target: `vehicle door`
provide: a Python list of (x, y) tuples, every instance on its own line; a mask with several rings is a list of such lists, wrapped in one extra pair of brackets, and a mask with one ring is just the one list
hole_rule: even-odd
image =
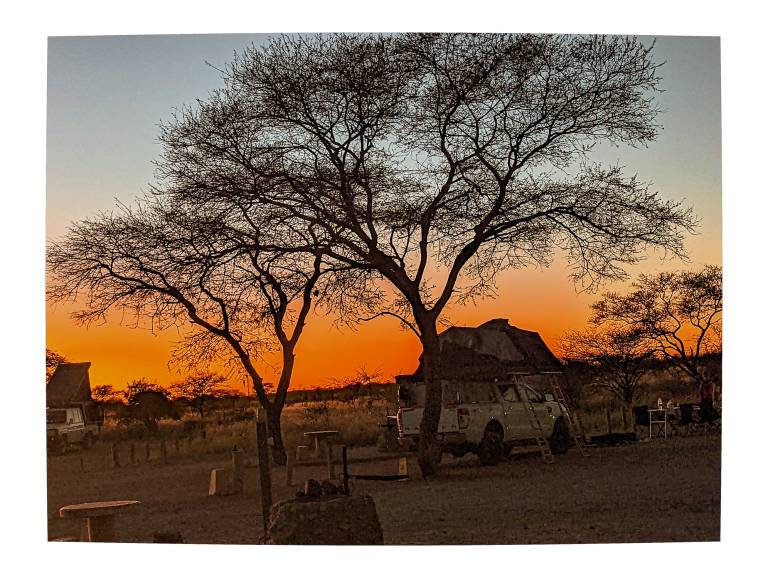
[(541, 425), (541, 430), (545, 437), (549, 437), (554, 426), (556, 416), (553, 412), (553, 408), (557, 407), (557, 402), (551, 402), (547, 401), (543, 394), (537, 390), (523, 383), (517, 383), (518, 391), (522, 394), (523, 388), (531, 403), (533, 410)]
[(493, 387), (490, 383), (474, 382), (462, 383), (459, 389), (460, 395), (461, 409), (468, 414), (468, 426), (464, 429), (467, 440), (476, 444), (482, 437), (488, 423), (494, 419), (504, 424), (503, 406), (497, 398)]
[(533, 435), (530, 429), (529, 420), (526, 411), (515, 382), (511, 381), (497, 385), (502, 399), (503, 409), (505, 416), (505, 430), (508, 434), (508, 438), (514, 440), (528, 439)]

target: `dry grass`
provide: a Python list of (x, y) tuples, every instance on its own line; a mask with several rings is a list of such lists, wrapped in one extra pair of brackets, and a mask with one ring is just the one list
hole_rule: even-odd
[[(380, 442), (383, 432), (382, 426), (387, 409), (392, 407), (382, 398), (368, 396), (346, 401), (314, 401), (291, 404), (285, 407), (282, 418), (283, 439), (287, 449), (292, 452), (296, 446), (307, 444), (303, 432), (317, 430), (336, 430), (340, 432), (338, 443), (352, 447), (373, 446)], [(146, 442), (157, 448), (162, 438), (166, 440), (167, 448), (175, 452), (175, 440), (179, 439), (179, 452), (188, 455), (220, 454), (231, 451), (233, 444), (247, 451), (255, 451), (255, 425), (252, 419), (224, 423), (214, 414), (202, 423), (203, 429), (188, 431), (184, 423), (198, 421), (195, 416), (187, 416), (181, 421), (164, 420), (160, 422), (158, 434), (149, 434), (142, 426), (127, 426), (108, 420), (100, 437), (102, 442), (119, 444), (121, 452), (126, 453), (131, 443), (135, 444), (139, 453), (143, 456)], [(188, 444), (192, 437), (192, 446)]]

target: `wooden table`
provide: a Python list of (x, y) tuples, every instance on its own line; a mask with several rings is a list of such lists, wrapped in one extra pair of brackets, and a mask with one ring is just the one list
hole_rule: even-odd
[(330, 440), (338, 436), (340, 432), (335, 430), (324, 430), (322, 431), (317, 431), (305, 432), (303, 436), (311, 438), (314, 440), (314, 453), (315, 457), (319, 457), (322, 455), (321, 451), (323, 447), (329, 444)]
[(61, 518), (85, 518), (89, 542), (113, 542), (115, 537), (114, 528), (114, 519), (117, 513), (126, 508), (140, 504), (140, 501), (130, 500), (93, 502), (64, 506), (58, 511)]

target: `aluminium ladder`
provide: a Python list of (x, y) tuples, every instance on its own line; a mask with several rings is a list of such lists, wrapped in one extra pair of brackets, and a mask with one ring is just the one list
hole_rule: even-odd
[(520, 392), (529, 422), (530, 428), (534, 435), (538, 447), (545, 463), (550, 464), (554, 462), (554, 458), (549, 445), (544, 435), (541, 424), (529, 398), (526, 387), (522, 386), (517, 389)]
[(553, 378), (552, 384), (556, 399), (556, 401), (564, 408), (564, 415), (568, 424), (569, 429), (571, 436), (579, 450), (582, 456), (587, 457), (590, 455), (586, 446), (586, 439), (582, 438), (565, 398), (563, 391), (557, 382)]

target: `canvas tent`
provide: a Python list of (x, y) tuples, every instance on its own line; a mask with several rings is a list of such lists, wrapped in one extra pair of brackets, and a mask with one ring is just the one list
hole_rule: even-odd
[[(513, 373), (531, 373), (558, 372), (562, 370), (560, 362), (548, 347), (538, 333), (521, 329), (510, 325), (507, 319), (493, 319), (475, 328), (454, 326), (439, 335), (441, 354), (441, 361), (438, 378), (474, 380), (502, 379)], [(397, 381), (420, 381), (424, 378), (422, 360), (413, 376), (401, 376)]]
[(70, 363), (65, 362), (57, 366), (47, 386), (46, 393), (46, 402), (48, 407), (62, 407), (74, 404), (92, 402), (89, 375), (90, 362)]

